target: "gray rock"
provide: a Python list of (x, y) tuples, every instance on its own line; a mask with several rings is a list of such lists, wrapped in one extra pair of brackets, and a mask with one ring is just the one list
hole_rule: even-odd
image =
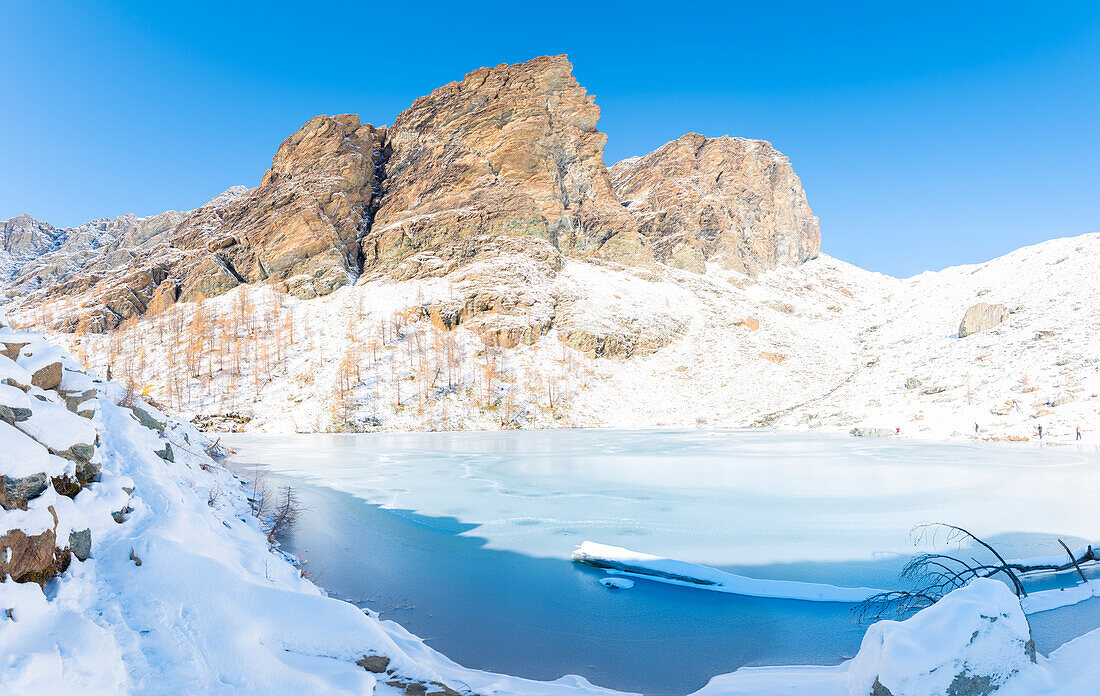
[(174, 462), (174, 453), (170, 443), (166, 442), (164, 450), (159, 450), (155, 451), (155, 454), (165, 461), (170, 462)]
[(25, 421), (31, 417), (32, 413), (30, 409), (0, 405), (0, 420), (12, 424)]
[(992, 304), (981, 302), (970, 307), (965, 313), (959, 328), (958, 335), (961, 338), (989, 329), (1003, 322), (1009, 313), (1004, 304)]
[(893, 430), (886, 428), (862, 427), (855, 427), (850, 430), (850, 435), (857, 437), (888, 437), (894, 434)]
[(91, 535), (90, 528), (78, 531), (70, 531), (69, 538), (69, 547), (72, 553), (78, 560), (83, 561), (87, 560), (90, 556), (91, 544)]
[(390, 660), (388, 657), (377, 655), (364, 655), (364, 657), (355, 663), (369, 672), (378, 674), (386, 672), (389, 666)]
[(101, 464), (88, 460), (78, 460), (76, 463), (76, 475), (78, 480), (83, 484), (87, 484), (93, 481), (97, 477), (101, 470)]
[(95, 389), (81, 391), (63, 392), (62, 396), (66, 404), (68, 410), (79, 415), (84, 414), (77, 409), (83, 403), (94, 398), (98, 394)]
[(130, 408), (137, 420), (145, 427), (163, 434), (166, 427), (166, 423), (161, 421), (156, 420), (153, 416), (143, 409), (135, 406)]
[(15, 478), (0, 476), (0, 506), (7, 510), (18, 509), (26, 509), (28, 501), (36, 498), (44, 492), (49, 484), (49, 480), (45, 473), (40, 473), (20, 478)]

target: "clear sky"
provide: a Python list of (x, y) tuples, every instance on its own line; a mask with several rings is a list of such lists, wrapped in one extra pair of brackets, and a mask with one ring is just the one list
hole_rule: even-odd
[(315, 114), (353, 112), (375, 124), (388, 123), (416, 97), (481, 66), (558, 53), (569, 54), (577, 77), (602, 107), (601, 129), (608, 134), (606, 162), (649, 151), (686, 132), (765, 138), (790, 157), (821, 223), (824, 252), (864, 267), (901, 276), (986, 259), (1047, 238), (1100, 231), (1100, 3), (1094, 2), (736, 2), (535, 3), (519, 0), (508, 3), (61, 2), (9, 0), (0, 4), (0, 220), (25, 212), (61, 227), (129, 211), (143, 215), (195, 207), (232, 184), (257, 185), (279, 143)]

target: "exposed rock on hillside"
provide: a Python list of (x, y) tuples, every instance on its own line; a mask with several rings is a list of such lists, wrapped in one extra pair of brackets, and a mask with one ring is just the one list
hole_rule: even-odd
[(600, 109), (572, 75), (572, 66), (564, 56), (538, 58), (525, 63), (482, 68), (415, 101), (410, 108), (398, 116), (389, 132), (387, 161), (378, 212), (364, 244), (363, 283), (383, 275), (401, 280), (446, 276), (451, 283), (451, 294), (435, 309), (450, 327), (480, 315), (491, 315), (479, 320), (501, 346), (529, 343), (553, 324), (555, 300), (550, 283), (562, 267), (562, 255), (599, 255), (630, 265), (651, 263), (652, 257), (638, 236), (636, 222), (622, 209), (612, 190), (602, 156), (606, 136), (595, 129)]
[(356, 115), (316, 116), (281, 145), (259, 187), (222, 205), (205, 207), (191, 214), (173, 235), (171, 245), (187, 252), (189, 257), (181, 269), (173, 273), (181, 289), (180, 300), (219, 294), (241, 282), (283, 281), (293, 295), (304, 298), (324, 295), (352, 280), (359, 269), (360, 238), (368, 226), (384, 148), (385, 129), (361, 123)]
[[(177, 226), (186, 214), (169, 211), (158, 215), (142, 218), (129, 214), (111, 220), (101, 219), (68, 229), (57, 229), (26, 216), (15, 218), (4, 224), (2, 244), (11, 250), (7, 257), (9, 282), (4, 293), (7, 297), (15, 297), (41, 289), (49, 289), (64, 284), (66, 293), (78, 292), (101, 276), (127, 266), (158, 240), (162, 234)], [(79, 277), (90, 279), (83, 282), (67, 283)]]
[(55, 248), (63, 236), (63, 232), (46, 223), (40, 222), (25, 214), (5, 221), (0, 230), (0, 278), (7, 281), (20, 268), (29, 261)]
[[(5, 223), (3, 243), (24, 250), (6, 257), (12, 264), (10, 279), (0, 294), (12, 307), (43, 311), (55, 315), (49, 325), (72, 331), (84, 317), (84, 328), (104, 330), (116, 326), (121, 320), (147, 312), (148, 298), (165, 277), (176, 254), (165, 246), (166, 236), (179, 225), (187, 213), (169, 212), (144, 218), (129, 214), (110, 220), (102, 219), (71, 228), (59, 230), (25, 216), (14, 219), (28, 221), (42, 230), (51, 230), (52, 244), (47, 247), (24, 245), (17, 244), (18, 228)], [(234, 187), (214, 200), (230, 200), (244, 191), (244, 187)]]
[(970, 307), (966, 312), (959, 327), (958, 334), (961, 338), (989, 329), (1001, 323), (1008, 314), (1007, 308), (1002, 304), (991, 304), (980, 302)]
[(766, 141), (727, 137), (709, 138), (691, 132), (645, 156), (627, 159), (611, 167), (611, 180), (620, 199), (635, 218), (659, 261), (688, 270), (703, 273), (707, 261), (750, 275), (782, 265), (797, 265), (817, 256), (821, 242), (817, 218), (812, 214), (799, 180), (787, 159)]
[(602, 250), (627, 264), (645, 260), (632, 218), (623, 211), (611, 188), (602, 156), (606, 136), (595, 129), (600, 109), (572, 75), (572, 66), (564, 56), (538, 58), (525, 63), (480, 69), (419, 99), (396, 119), (389, 135), (390, 158), (387, 163), (381, 205), (365, 247), (365, 266), (391, 267), (414, 253), (430, 255), (436, 265), (418, 264), (420, 272), (441, 274), (478, 255), (486, 237), (511, 236), (542, 238), (565, 253), (588, 254)]

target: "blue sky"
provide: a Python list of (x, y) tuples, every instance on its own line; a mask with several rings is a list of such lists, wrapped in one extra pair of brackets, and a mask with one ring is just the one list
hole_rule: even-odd
[(1096, 2), (750, 3), (654, 3), (642, 1), (593, 7), (585, 3), (292, 3), (4, 2), (0, 14), (0, 220), (25, 212), (62, 226), (130, 211), (141, 214), (194, 207), (232, 184), (256, 185), (279, 143), (314, 114), (354, 112), (374, 124), (388, 123), (415, 98), (480, 66), (557, 53), (569, 54), (577, 77), (602, 106), (607, 163), (651, 150), (688, 131), (768, 139), (792, 159), (822, 227), (823, 251), (866, 268), (898, 275), (983, 260), (1044, 239), (1100, 231), (1100, 6)]

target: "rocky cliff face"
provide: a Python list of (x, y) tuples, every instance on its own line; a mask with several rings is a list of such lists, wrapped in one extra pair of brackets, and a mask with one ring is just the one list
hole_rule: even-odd
[(281, 145), (259, 187), (224, 204), (205, 207), (191, 214), (172, 235), (171, 245), (186, 252), (189, 257), (173, 278), (180, 286), (180, 298), (184, 300), (219, 294), (241, 283), (276, 281), (285, 283), (291, 293), (304, 299), (324, 295), (356, 278), (360, 264), (360, 240), (369, 225), (384, 147), (385, 129), (361, 123), (356, 115), (316, 116)]
[(477, 255), (487, 239), (505, 236), (545, 240), (563, 253), (585, 255), (602, 252), (634, 263), (648, 256), (637, 236), (637, 224), (621, 208), (611, 187), (602, 155), (606, 136), (595, 129), (600, 109), (572, 75), (572, 66), (564, 56), (539, 58), (522, 64), (482, 68), (417, 100), (397, 118), (389, 134), (390, 154), (378, 213), (365, 247), (366, 266), (392, 269), (415, 256), (396, 273), (402, 276), (446, 273)]
[(126, 319), (182, 301), (215, 296), (243, 283), (272, 282), (301, 299), (323, 296), (350, 282), (448, 277), (447, 297), (427, 299), (428, 309), (451, 324), (490, 314), (506, 342), (529, 339), (554, 324), (558, 299), (553, 286), (566, 257), (644, 267), (659, 261), (701, 273), (709, 260), (748, 274), (814, 257), (818, 247), (817, 225), (787, 159), (763, 142), (687, 135), (647, 156), (606, 169), (602, 152), (607, 137), (596, 129), (600, 109), (572, 75), (572, 65), (563, 55), (477, 70), (418, 99), (387, 128), (363, 124), (356, 115), (317, 116), (282, 144), (258, 187), (229, 192), (195, 211), (142, 218), (128, 216), (61, 231), (26, 217), (5, 222), (0, 272), (11, 278), (5, 290), (16, 311), (33, 308), (42, 316), (36, 324), (65, 330), (110, 330)]
[(63, 232), (46, 223), (40, 222), (25, 214), (5, 221), (0, 229), (0, 278), (7, 281), (25, 264), (55, 248), (63, 237)]
[(818, 222), (809, 207), (800, 182), (787, 159), (766, 141), (727, 137), (709, 138), (692, 132), (645, 156), (622, 161), (611, 168), (611, 179), (616, 193), (639, 223), (640, 229), (659, 262), (702, 273), (708, 261), (752, 276), (781, 265), (797, 265), (817, 256), (820, 245)]

